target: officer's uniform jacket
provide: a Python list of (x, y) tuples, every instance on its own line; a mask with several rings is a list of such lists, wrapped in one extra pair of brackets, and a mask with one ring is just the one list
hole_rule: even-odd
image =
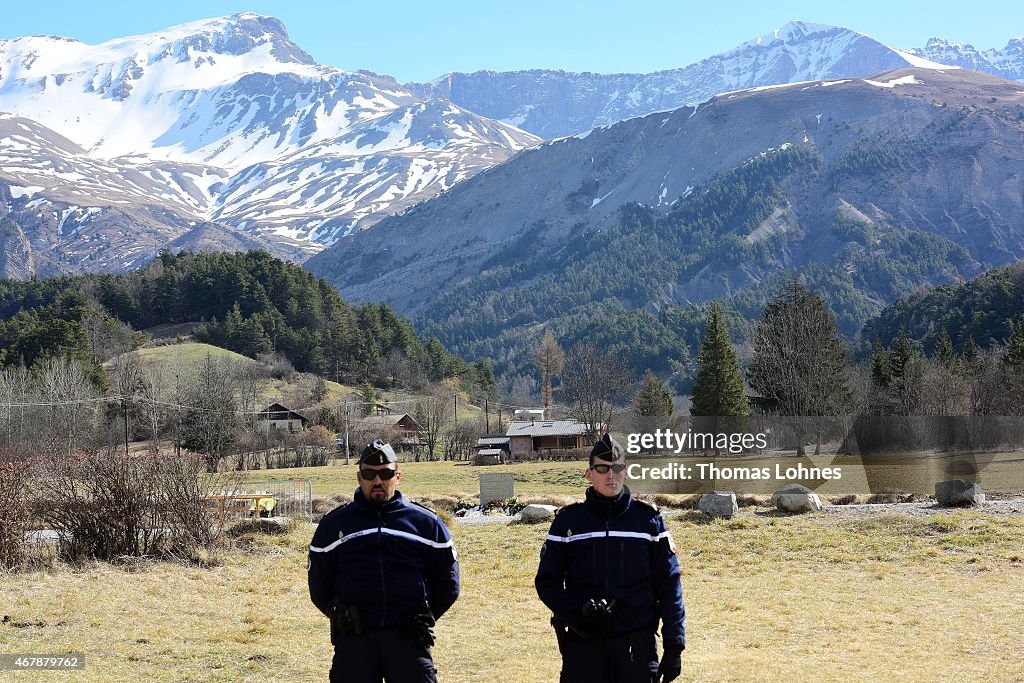
[(459, 592), (459, 570), (457, 554), (446, 526), (431, 510), (406, 501), (398, 491), (391, 500), (380, 506), (371, 505), (358, 488), (352, 503), (337, 508), (323, 517), (310, 544), (308, 581), (312, 602), (327, 615), (333, 602), (357, 606), (365, 628), (396, 627), (422, 611), (426, 602), (435, 618), (440, 617), (455, 601)]
[(589, 599), (615, 599), (610, 635), (617, 636), (645, 630), (654, 631), (660, 618), (665, 647), (685, 648), (684, 609), (681, 593), (680, 572), (672, 540), (656, 507), (632, 498), (627, 487), (616, 499), (608, 499), (598, 495), (591, 486), (586, 492), (586, 500), (563, 508), (555, 518), (543, 546), (535, 585), (541, 600), (569, 627), (581, 633), (586, 633), (579, 620), (582, 605)]

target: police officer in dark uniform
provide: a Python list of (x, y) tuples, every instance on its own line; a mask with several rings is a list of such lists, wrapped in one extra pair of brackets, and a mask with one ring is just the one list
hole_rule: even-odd
[(359, 484), (352, 502), (325, 515), (317, 527), (309, 549), (308, 581), (311, 600), (330, 620), (334, 654), (329, 680), (350, 683), (416, 683), (437, 682), (431, 651), (434, 621), (452, 606), (459, 594), (458, 556), (446, 526), (432, 511), (406, 500), (396, 488), (401, 476), (393, 447), (378, 439), (361, 451), (357, 480)]
[[(673, 681), (681, 672), (681, 653), (685, 646), (684, 627), (685, 612), (681, 594), (680, 573), (673, 542), (656, 507), (633, 498), (625, 485), (624, 449), (607, 433), (593, 447), (586, 476), (591, 483), (584, 502), (564, 507), (553, 521), (542, 550), (535, 586), (541, 599), (554, 613), (552, 620), (562, 657), (561, 683), (644, 683)], [(655, 633), (661, 621), (664, 653), (659, 664)]]

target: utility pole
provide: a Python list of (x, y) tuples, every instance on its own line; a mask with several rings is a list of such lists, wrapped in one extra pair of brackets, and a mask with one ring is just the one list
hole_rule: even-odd
[(485, 398), (485, 417), (486, 425), (485, 429), (488, 434), (490, 433), (489, 412), (489, 399)]
[(344, 416), (345, 432), (345, 465), (350, 465), (350, 448), (349, 425), (349, 402), (346, 400), (344, 404), (345, 418)]
[(124, 432), (125, 456), (128, 457), (129, 453), (129, 436), (128, 413), (128, 401), (126, 397), (122, 397), (122, 403), (124, 418)]

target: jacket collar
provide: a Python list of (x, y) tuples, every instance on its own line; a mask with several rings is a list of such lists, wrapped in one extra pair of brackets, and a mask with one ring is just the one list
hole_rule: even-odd
[(602, 518), (609, 519), (619, 515), (627, 509), (631, 501), (631, 493), (625, 485), (618, 496), (614, 498), (607, 498), (597, 493), (591, 485), (586, 491), (586, 504)]

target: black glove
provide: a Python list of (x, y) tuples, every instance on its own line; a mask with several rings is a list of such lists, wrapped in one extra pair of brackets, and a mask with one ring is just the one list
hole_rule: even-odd
[(658, 683), (668, 683), (676, 679), (681, 674), (681, 651), (670, 647), (665, 649), (658, 670)]
[(422, 646), (428, 648), (434, 646), (435, 640), (432, 628), (436, 623), (432, 614), (428, 611), (423, 613), (417, 614), (410, 618), (403, 626), (405, 631), (411, 638)]
[(579, 624), (588, 637), (598, 637), (607, 636), (610, 632), (615, 604), (615, 600), (599, 599), (589, 599), (580, 606)]

